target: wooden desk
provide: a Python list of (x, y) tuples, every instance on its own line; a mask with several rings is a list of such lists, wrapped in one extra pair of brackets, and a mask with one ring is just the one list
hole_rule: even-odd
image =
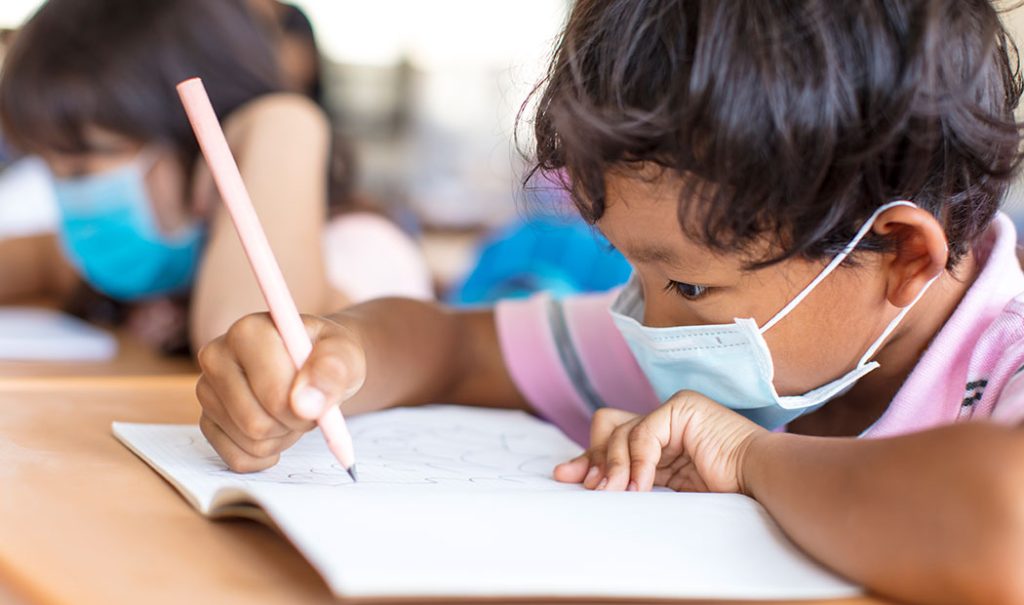
[[(261, 524), (246, 521), (210, 522), (198, 515), (173, 489), (111, 436), (111, 421), (191, 423), (199, 417), (191, 376), (155, 378), (43, 380), (0, 380), (0, 601), (39, 605), (79, 605), (131, 603), (310, 604), (334, 602), (324, 583), (284, 539)], [(857, 599), (827, 605), (879, 605), (879, 600)]]

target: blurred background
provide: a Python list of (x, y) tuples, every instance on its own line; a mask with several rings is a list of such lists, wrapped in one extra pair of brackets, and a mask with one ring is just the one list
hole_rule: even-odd
[[(351, 146), (358, 173), (358, 190), (421, 240), (442, 296), (457, 302), (480, 302), (541, 288), (567, 292), (611, 287), (628, 276), (628, 269), (615, 254), (600, 255), (601, 244), (587, 227), (569, 220), (564, 201), (549, 187), (550, 199), (529, 199), (519, 185), (525, 165), (516, 148), (513, 135), (517, 111), (541, 76), (571, 0), (376, 0), (370, 3), (341, 0), (292, 0), (311, 23), (320, 57), (315, 93)], [(1, 0), (0, 5), (0, 46), (36, 10), (43, 0)], [(541, 275), (539, 283), (520, 283), (506, 278), (517, 273), (516, 263), (532, 255), (531, 276)], [(1024, 8), (1005, 13), (1013, 31), (1024, 31)], [(1024, 216), (1024, 202), (1015, 191), (1007, 205), (1017, 216)], [(487, 271), (503, 275), (468, 275), (482, 257), (490, 263)], [(571, 264), (574, 283), (563, 283), (558, 264)], [(588, 263), (602, 270), (579, 279)], [(523, 233), (523, 214), (533, 214), (530, 229)]]
[[(542, 75), (571, 0), (478, 1), (474, 0), (377, 0), (368, 3), (339, 0), (298, 0), (289, 3), (303, 12), (312, 27), (320, 57), (315, 93), (352, 149), (359, 193), (421, 239), (441, 295), (455, 302), (482, 302), (544, 288), (564, 293), (615, 286), (629, 275), (619, 256), (605, 251), (589, 229), (573, 220), (562, 200), (551, 188), (549, 200), (526, 200), (520, 182), (526, 166), (514, 142), (516, 114)], [(566, 284), (560, 275), (541, 276), (538, 283), (508, 283), (507, 276), (468, 275), (488, 246), (510, 239), (514, 242), (486, 256), (505, 264), (537, 254), (554, 270), (564, 260), (571, 264), (611, 261), (613, 272), (603, 277), (597, 266), (587, 284)], [(1, 40), (8, 40), (44, 0), (1, 0), (0, 11)], [(515, 266), (491, 267), (487, 272), (516, 273)], [(459, 293), (468, 280), (475, 295)], [(528, 209), (531, 223), (523, 234), (523, 220)], [(532, 264), (530, 280), (542, 273)], [(554, 250), (567, 242), (570, 250)]]

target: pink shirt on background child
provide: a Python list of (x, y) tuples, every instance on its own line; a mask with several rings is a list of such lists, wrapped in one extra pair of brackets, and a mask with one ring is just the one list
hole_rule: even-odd
[[(1000, 213), (974, 250), (981, 271), (943, 328), (935, 336), (883, 415), (862, 436), (885, 437), (923, 430), (973, 418), (989, 418), (1008, 424), (1024, 423), (1024, 276), (1016, 252), (1016, 234), (1012, 221)], [(555, 300), (546, 295), (497, 304), (496, 322), (504, 360), (514, 382), (536, 411), (582, 445), (588, 442), (590, 417), (597, 408), (607, 406), (645, 414), (660, 404), (609, 314), (609, 308), (617, 292)]]

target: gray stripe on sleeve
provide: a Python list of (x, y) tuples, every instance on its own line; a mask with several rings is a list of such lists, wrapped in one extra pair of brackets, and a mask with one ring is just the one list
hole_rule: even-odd
[(548, 300), (548, 317), (560, 359), (576, 391), (588, 406), (592, 412), (605, 406), (583, 368), (582, 363), (572, 341), (567, 322), (564, 308), (561, 302), (552, 298)]

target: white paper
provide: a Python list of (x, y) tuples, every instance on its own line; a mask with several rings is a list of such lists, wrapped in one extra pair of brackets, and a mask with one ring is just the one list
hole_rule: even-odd
[(60, 312), (46, 309), (17, 307), (0, 307), (0, 360), (35, 361), (104, 361), (115, 357), (118, 347), (116, 339), (109, 333), (74, 317)]
[(839, 598), (860, 594), (857, 588), (818, 567), (793, 546), (756, 501), (737, 495), (591, 492), (550, 479), (553, 465), (578, 453), (580, 448), (551, 426), (523, 413), (445, 406), (394, 410), (349, 419), (357, 453), (360, 483), (354, 485), (332, 459), (317, 432), (307, 435), (271, 470), (244, 476), (229, 472), (194, 426), (114, 424), (115, 435), (183, 490), (199, 509), (209, 513), (219, 494), (245, 492), (261, 505), (283, 532), (313, 564), (337, 594), (348, 596), (500, 596), (766, 599)]

